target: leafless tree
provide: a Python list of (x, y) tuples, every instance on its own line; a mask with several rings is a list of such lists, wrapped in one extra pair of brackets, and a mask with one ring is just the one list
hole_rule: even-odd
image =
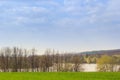
[(82, 58), (81, 60), (80, 56), (76, 55), (74, 55), (72, 59), (73, 65), (74, 63), (74, 68), (73, 68), (75, 72), (81, 71), (82, 70), (81, 66), (82, 62)]

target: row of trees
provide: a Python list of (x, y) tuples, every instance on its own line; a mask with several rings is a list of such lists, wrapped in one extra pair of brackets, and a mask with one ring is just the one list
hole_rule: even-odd
[(81, 67), (82, 61), (82, 57), (78, 56), (79, 55), (74, 55), (74, 56), (70, 54), (59, 54), (59, 52), (55, 52), (53, 49), (53, 51), (49, 50), (46, 50), (44, 55), (36, 55), (36, 50), (34, 49), (29, 50), (17, 48), (15, 47), (13, 48), (5, 48), (0, 50), (0, 68), (1, 72), (41, 72), (39, 71), (44, 72), (60, 71), (62, 72), (63, 70), (64, 72), (69, 71), (82, 71)]
[(38, 55), (36, 54), (36, 50), (34, 49), (29, 50), (25, 49), (21, 49), (16, 47), (12, 48), (4, 48), (0, 50), (0, 71), (3, 72), (69, 72), (75, 72), (82, 71), (84, 70), (82, 66), (82, 64), (86, 63), (90, 64), (91, 63), (95, 63), (99, 66), (97, 66), (98, 71), (102, 71), (106, 72), (111, 71), (120, 71), (119, 69), (120, 61), (120, 57), (116, 56), (101, 55), (97, 54), (76, 54), (66, 53), (62, 54), (57, 51), (53, 50), (46, 50), (44, 55)]
[(101, 58), (100, 57), (97, 61), (97, 67), (98, 71), (105, 72), (116, 72), (120, 71), (120, 56), (119, 55), (115, 56), (116, 55), (110, 56), (106, 55), (102, 55)]

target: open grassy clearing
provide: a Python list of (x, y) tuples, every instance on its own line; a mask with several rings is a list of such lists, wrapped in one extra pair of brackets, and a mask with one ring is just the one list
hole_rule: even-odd
[(73, 72), (75, 73), (0, 73), (0, 80), (120, 80), (120, 73), (106, 73), (96, 72), (82, 73), (77, 73)]

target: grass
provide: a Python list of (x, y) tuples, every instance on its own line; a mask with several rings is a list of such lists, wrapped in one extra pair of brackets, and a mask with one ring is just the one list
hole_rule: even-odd
[(120, 80), (120, 73), (111, 73), (113, 72), (108, 73), (96, 72), (83, 73), (83, 72), (81, 73), (77, 72), (79, 73), (72, 72), (74, 73), (68, 73), (70, 72), (66, 73), (58, 73), (60, 72), (56, 73), (58, 72), (54, 73), (50, 72), (52, 73), (15, 73), (9, 72), (11, 73), (0, 73), (0, 80)]

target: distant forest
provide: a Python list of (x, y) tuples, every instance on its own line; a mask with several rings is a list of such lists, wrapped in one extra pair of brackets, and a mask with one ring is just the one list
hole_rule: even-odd
[(58, 51), (47, 49), (43, 55), (40, 55), (36, 54), (36, 50), (34, 49), (29, 50), (25, 49), (23, 49), (15, 47), (11, 48), (7, 47), (5, 48), (1, 48), (0, 53), (0, 71), (3, 72), (80, 72), (84, 70), (82, 67), (82, 64), (97, 64), (97, 70), (103, 72), (119, 72), (120, 70), (120, 50), (113, 50), (99, 51), (95, 51), (79, 53), (61, 53)]

